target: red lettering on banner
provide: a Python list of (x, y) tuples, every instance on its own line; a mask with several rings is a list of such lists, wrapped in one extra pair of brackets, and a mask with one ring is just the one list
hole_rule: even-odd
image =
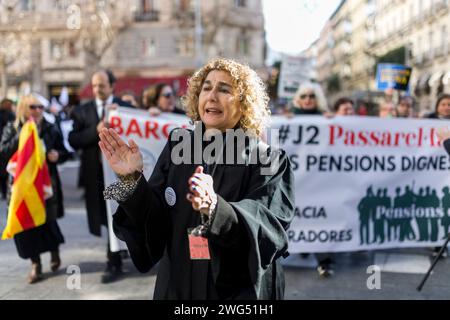
[(350, 131), (345, 133), (345, 137), (344, 144), (349, 145), (355, 145), (355, 138), (354, 133)]
[(143, 137), (140, 129), (136, 119), (131, 119), (131, 120), (128, 127), (125, 135), (128, 136), (132, 134), (136, 134), (137, 135), (141, 138)]
[(416, 135), (413, 133), (407, 133), (406, 135), (406, 139), (405, 139), (407, 147), (408, 146), (412, 146), (411, 139), (416, 139)]
[(348, 146), (354, 146), (359, 147), (363, 146), (396, 147), (402, 146), (415, 148), (421, 147), (425, 144), (432, 147), (441, 147), (441, 142), (437, 138), (435, 129), (430, 127), (428, 136), (426, 133), (427, 131), (422, 127), (406, 132), (401, 132), (361, 130), (350, 130), (338, 125), (329, 125), (329, 146), (335, 146), (339, 145)]
[(165, 138), (168, 138), (169, 137), (169, 133), (168, 130), (170, 125), (171, 127), (171, 124), (165, 124), (162, 129), (163, 134)]
[(141, 138), (147, 139), (152, 138), (159, 140), (163, 138), (168, 139), (171, 129), (177, 127), (187, 128), (190, 126), (186, 124), (181, 125), (172, 123), (166, 123), (163, 125), (154, 120), (140, 121), (135, 118), (130, 119), (128, 124), (122, 124), (122, 118), (118, 116), (112, 116), (110, 119), (110, 127), (116, 130), (119, 135), (123, 135), (127, 137), (131, 135), (135, 135)]
[(358, 139), (361, 141), (362, 145), (366, 145), (368, 144), (368, 140), (366, 136), (363, 132), (359, 132), (358, 135)]
[(374, 145), (378, 145), (379, 144), (379, 140), (375, 132), (370, 132), (370, 136), (371, 140), (376, 144)]
[(423, 128), (419, 128), (419, 132), (418, 143), (419, 141), (418, 146), (420, 147), (422, 146), (423, 134)]
[(116, 116), (112, 116), (110, 122), (110, 127), (116, 130), (116, 131), (119, 135), (123, 134), (122, 122), (121, 118)]
[(388, 132), (384, 132), (382, 135), (381, 145), (384, 146), (391, 146), (391, 134)]
[[(331, 125), (329, 126), (330, 130), (330, 136), (329, 134), (330, 139), (329, 143), (330, 145), (334, 145), (335, 139), (337, 139), (341, 137), (343, 133), (343, 128), (339, 126)], [(335, 130), (337, 131), (335, 136)]]
[(150, 121), (146, 121), (145, 124), (145, 137), (148, 138), (150, 137), (150, 134), (153, 134), (156, 139), (159, 140), (160, 138), (157, 133), (156, 131), (158, 128), (158, 123), (156, 122)]

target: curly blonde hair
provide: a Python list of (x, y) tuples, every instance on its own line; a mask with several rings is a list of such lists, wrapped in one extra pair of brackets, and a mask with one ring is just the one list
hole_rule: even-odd
[(247, 66), (230, 59), (221, 58), (217, 58), (212, 60), (197, 71), (188, 79), (188, 88), (185, 96), (181, 100), (187, 114), (193, 122), (197, 121), (201, 121), (198, 110), (199, 96), (204, 82), (208, 74), (213, 70), (225, 71), (229, 73), (232, 78), (232, 85), (237, 98), (240, 104), (242, 115), (238, 126), (246, 132), (260, 135), (265, 128), (269, 126), (270, 116), (270, 110), (268, 106), (269, 97), (266, 91), (266, 87), (264, 83), (254, 70)]

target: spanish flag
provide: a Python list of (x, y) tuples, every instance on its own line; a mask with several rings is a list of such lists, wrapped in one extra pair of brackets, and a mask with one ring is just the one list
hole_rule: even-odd
[(51, 181), (46, 161), (44, 146), (38, 135), (37, 127), (34, 121), (28, 120), (22, 128), (19, 137), (19, 145), (18, 149), (8, 162), (7, 170), (14, 178), (8, 212), (7, 224), (2, 236), (2, 240), (10, 239), (20, 232), (34, 228), (44, 224), (46, 220), (45, 203), (45, 199), (52, 197), (52, 193)]

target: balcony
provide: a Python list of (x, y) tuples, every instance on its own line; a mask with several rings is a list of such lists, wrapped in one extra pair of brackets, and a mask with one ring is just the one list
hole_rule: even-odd
[(143, 22), (158, 21), (159, 19), (159, 11), (153, 10), (145, 12), (136, 12), (134, 18), (136, 22)]

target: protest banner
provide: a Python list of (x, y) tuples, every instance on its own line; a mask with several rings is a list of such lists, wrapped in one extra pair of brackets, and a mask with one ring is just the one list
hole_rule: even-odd
[(295, 177), (296, 210), (294, 219), (288, 231), (290, 252), (328, 252), (410, 247), (428, 247), (442, 244), (450, 225), (449, 209), (450, 205), (450, 159), (436, 137), (436, 131), (443, 123), (438, 120), (410, 119), (384, 119), (368, 117), (337, 117), (330, 119), (318, 116), (294, 117), (288, 122), (282, 117), (274, 118), (273, 127), (279, 129), (280, 146), (289, 154)]
[[(111, 127), (115, 129), (126, 143), (131, 138), (137, 143), (143, 156), (144, 168), (144, 175), (147, 180), (150, 177), (157, 160), (167, 141), (170, 131), (178, 127), (189, 127), (189, 118), (182, 115), (168, 114), (164, 113), (156, 117), (151, 117), (147, 111), (127, 108), (119, 108), (116, 110), (110, 111), (108, 115), (108, 120)], [(112, 216), (115, 212), (118, 206), (117, 201), (106, 200), (107, 208), (108, 225), (111, 251), (115, 252), (126, 249), (126, 244), (115, 236), (112, 227)], [(105, 182), (106, 187), (118, 179), (103, 156), (103, 166)]]

